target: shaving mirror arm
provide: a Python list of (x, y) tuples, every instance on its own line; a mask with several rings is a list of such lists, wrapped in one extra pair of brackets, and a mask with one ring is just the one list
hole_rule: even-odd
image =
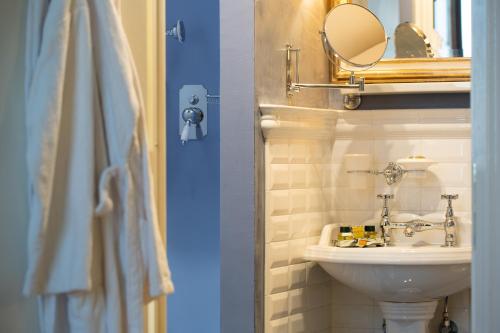
[[(359, 91), (364, 91), (365, 82), (363, 77), (357, 79), (352, 71), (348, 83), (331, 84), (319, 83), (300, 83), (299, 67), (300, 65), (300, 48), (295, 48), (290, 44), (286, 44), (286, 90), (289, 97), (293, 96), (294, 92), (299, 92), (301, 88), (324, 89), (356, 89)], [(345, 95), (344, 100), (344, 107), (348, 109), (356, 109), (361, 104), (361, 95), (355, 93)], [(295, 66), (292, 66), (293, 58), (292, 54), (295, 54)], [(294, 68), (292, 72), (292, 67)]]
[[(351, 110), (358, 108), (361, 102), (360, 92), (364, 92), (365, 84), (364, 77), (356, 78), (353, 71), (365, 70), (375, 65), (382, 58), (387, 46), (387, 38), (383, 25), (373, 12), (362, 6), (355, 4), (341, 4), (330, 10), (325, 18), (323, 29), (320, 33), (323, 46), (327, 58), (333, 63), (339, 63), (345, 69), (349, 70), (349, 77), (347, 83), (300, 83), (299, 76), (299, 62), (300, 49), (294, 48), (290, 45), (286, 45), (286, 90), (289, 97), (303, 88), (336, 89), (343, 89), (348, 91), (344, 98), (344, 107)], [(295, 55), (295, 66), (292, 74), (292, 66), (293, 55)], [(353, 21), (358, 23), (353, 25)]]

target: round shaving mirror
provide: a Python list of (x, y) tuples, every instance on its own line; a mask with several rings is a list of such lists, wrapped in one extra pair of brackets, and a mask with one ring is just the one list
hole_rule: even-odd
[(333, 60), (332, 54), (339, 58), (341, 62), (340, 66), (347, 70), (353, 70), (366, 69), (375, 65), (384, 55), (387, 45), (387, 39), (383, 25), (377, 17), (369, 10), (359, 5), (351, 4), (342, 4), (333, 8), (327, 15), (324, 22), (323, 43), (328, 56)]

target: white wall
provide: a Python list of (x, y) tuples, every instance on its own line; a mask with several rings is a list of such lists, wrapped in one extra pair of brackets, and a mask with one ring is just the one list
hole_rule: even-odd
[(0, 252), (2, 257), (0, 269), (0, 332), (37, 332), (37, 317), (35, 301), (22, 297), (21, 291), (26, 261), (26, 239), (28, 218), (27, 203), (27, 190), (25, 162), (24, 89), (24, 33), (26, 0), (2, 0), (0, 5), (0, 157)]
[(285, 44), (291, 44), (296, 48), (300, 48), (300, 80), (304, 83), (327, 83), (329, 79), (329, 64), (324, 54), (322, 43), (318, 32), (322, 29), (324, 17), (329, 7), (329, 0), (255, 0), (255, 74), (257, 99), (259, 103), (287, 104), (317, 107), (327, 107), (328, 101), (328, 94), (326, 90), (304, 89), (288, 100), (286, 93), (285, 66)]
[[(265, 145), (265, 156), (259, 144), (255, 150), (258, 171), (263, 170), (265, 165), (266, 181), (265, 190), (259, 188), (259, 195), (266, 195), (264, 226), (264, 240), (260, 239), (261, 233), (257, 234), (258, 242), (265, 241), (264, 258), (264, 319), (257, 318), (257, 326), (263, 323), (265, 333), (289, 331), (290, 332), (316, 332), (320, 330), (326, 332), (330, 330), (329, 305), (330, 283), (322, 275), (322, 270), (310, 263), (306, 264), (301, 258), (302, 252), (307, 242), (315, 242), (320, 232), (322, 224), (326, 222), (324, 207), (315, 205), (308, 207), (292, 207), (288, 201), (306, 199), (328, 201), (321, 190), (322, 185), (315, 182), (305, 183), (306, 176), (312, 181), (317, 176), (316, 161), (309, 159), (308, 155), (315, 147), (324, 146), (325, 142), (320, 142), (313, 138), (305, 138), (298, 140), (292, 136), (288, 139), (267, 141)], [(322, 28), (323, 19), (329, 7), (329, 0), (255, 0), (255, 82), (256, 98), (259, 104), (268, 104), (295, 105), (317, 107), (327, 107), (329, 102), (327, 90), (304, 89), (289, 99), (286, 93), (285, 72), (285, 45), (290, 44), (301, 49), (300, 58), (300, 76), (301, 82), (327, 83), (329, 79), (328, 62), (325, 56), (318, 31)], [(270, 180), (270, 174), (279, 175), (279, 179)], [(259, 172), (258, 185), (262, 185), (263, 180)], [(281, 158), (273, 159), (274, 154), (282, 154)], [(301, 226), (304, 217), (308, 221)], [(294, 182), (301, 177), (304, 181)], [(279, 170), (285, 170), (281, 175)]]
[(315, 140), (280, 140), (271, 140), (266, 143), (266, 225), (265, 305), (265, 333), (290, 332), (330, 332), (331, 322), (331, 286), (330, 277), (315, 263), (307, 262), (302, 258), (306, 246), (318, 243), (322, 226), (328, 223), (328, 205), (329, 197), (326, 193), (322, 175), (324, 169), (329, 170), (328, 165), (329, 158), (328, 143)]
[[(322, 269), (312, 263), (303, 261), (302, 256), (307, 245), (316, 243), (322, 226), (329, 223), (337, 223), (355, 225), (380, 216), (381, 203), (375, 196), (379, 193), (393, 193), (395, 197), (391, 204), (391, 213), (403, 212), (423, 215), (438, 212), (444, 216), (446, 203), (439, 198), (442, 193), (458, 193), (461, 197), (454, 202), (455, 214), (465, 223), (471, 219), (471, 184), (470, 111), (466, 109), (434, 110), (380, 110), (342, 113), (336, 125), (325, 125), (336, 138), (332, 141), (301, 137), (302, 129), (311, 127), (315, 123), (325, 124), (324, 119), (308, 124), (301, 118), (300, 111), (294, 110), (302, 127), (292, 128), (277, 137), (278, 128), (264, 131), (269, 138), (266, 142), (266, 216), (265, 317), (266, 333), (280, 332), (287, 329), (291, 332), (381, 333), (383, 318), (377, 302), (329, 277)], [(373, 167), (381, 171), (389, 162), (414, 155), (423, 155), (437, 162), (423, 177), (406, 176), (398, 185), (386, 186), (382, 176), (373, 177), (365, 189), (355, 189), (350, 186), (344, 163), (344, 154), (370, 154), (373, 158)], [(450, 296), (449, 310), (452, 320), (456, 321), (461, 332), (470, 332), (470, 289)], [(430, 326), (434, 332), (441, 321), (442, 301)], [(287, 119), (284, 112), (278, 115), (281, 124), (294, 124), (293, 119)]]
[[(306, 246), (318, 243), (322, 227), (330, 222), (329, 214), (330, 210), (331, 139), (335, 122), (320, 118), (309, 121), (305, 118), (289, 119), (284, 114), (279, 117), (281, 123), (287, 122), (291, 127), (284, 134), (274, 137), (274, 133), (279, 133), (280, 129), (271, 129), (265, 133), (269, 137), (265, 144), (266, 201), (265, 210), (265, 333), (292, 332), (329, 333), (331, 328), (331, 278), (318, 264), (304, 261), (303, 256)], [(320, 139), (317, 134), (323, 131), (330, 134)], [(288, 113), (301, 111), (293, 110)]]

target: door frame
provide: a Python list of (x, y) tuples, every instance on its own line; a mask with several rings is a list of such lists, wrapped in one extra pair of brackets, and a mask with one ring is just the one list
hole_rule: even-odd
[(221, 250), (221, 333), (255, 333), (256, 303), (255, 282), (258, 278), (255, 268), (256, 256), (256, 207), (255, 140), (255, 119), (256, 111), (254, 77), (254, 14), (255, 0), (220, 0), (220, 92), (221, 97), (220, 114), (220, 228)]
[(500, 28), (500, 3), (496, 0), (477, 0), (472, 2), (473, 38), (471, 111), (472, 117), (472, 187), (473, 237), (472, 275), (472, 319), (471, 332), (493, 332), (498, 331), (498, 315), (500, 311), (500, 304), (497, 300), (500, 296), (500, 290), (497, 285), (500, 278), (500, 263), (496, 249), (498, 242), (500, 207), (498, 203), (498, 193), (500, 193), (500, 138), (498, 134), (500, 130), (500, 94), (498, 94), (500, 75), (500, 68), (498, 61), (500, 54), (500, 36), (498, 32)]
[[(139, 76), (146, 112), (146, 118), (147, 136), (149, 144), (149, 154), (155, 189), (155, 198), (158, 216), (159, 227), (164, 244), (166, 244), (166, 102), (166, 60), (165, 19), (166, 15), (165, 0), (122, 0), (117, 2), (121, 14), (122, 20), (133, 55)], [(166, 297), (164, 296), (145, 306), (145, 323), (144, 332), (151, 333), (166, 333), (167, 314), (166, 307)]]

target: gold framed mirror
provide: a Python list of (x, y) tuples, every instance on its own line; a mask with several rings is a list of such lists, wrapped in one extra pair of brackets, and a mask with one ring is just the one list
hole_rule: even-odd
[[(432, 82), (457, 82), (470, 81), (471, 65), (471, 61), (470, 57), (446, 56), (441, 57), (413, 58), (406, 58), (384, 57), (373, 67), (365, 71), (355, 72), (355, 75), (364, 77), (366, 83), (399, 83)], [(348, 82), (352, 72), (341, 68), (339, 60), (330, 65), (331, 80), (333, 83)], [(352, 3), (364, 5), (368, 7), (370, 0), (330, 0), (330, 10), (339, 4)], [(416, 2), (421, 7), (426, 0), (400, 0), (397, 2), (402, 5), (406, 3), (414, 7)], [(429, 13), (422, 13), (421, 9), (417, 8), (418, 14), (424, 20), (429, 21)], [(386, 31), (391, 38), (390, 43), (394, 41), (391, 31)], [(436, 0), (446, 2), (449, 0)], [(435, 1), (430, 0), (430, 4)]]

